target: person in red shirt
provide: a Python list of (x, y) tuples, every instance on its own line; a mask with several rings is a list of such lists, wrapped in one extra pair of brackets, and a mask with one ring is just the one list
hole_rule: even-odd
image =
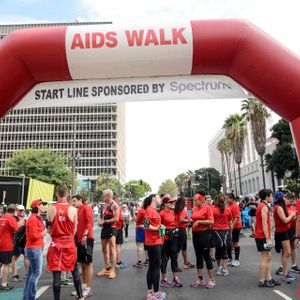
[(162, 234), (165, 227), (161, 223), (161, 217), (157, 211), (157, 207), (161, 206), (161, 197), (157, 194), (152, 194), (146, 198), (145, 203), (144, 228), (145, 226), (145, 245), (147, 249), (149, 257), (149, 265), (147, 275), (147, 283), (148, 289), (147, 300), (161, 300), (166, 299), (166, 293), (159, 291), (160, 274), (161, 260), (161, 250), (163, 242), (163, 238)]
[(233, 218), (231, 212), (229, 208), (225, 206), (225, 200), (224, 196), (219, 196), (216, 201), (216, 204), (212, 208), (213, 212), (214, 222), (212, 229), (213, 229), (214, 243), (216, 250), (215, 255), (217, 262), (218, 268), (216, 274), (223, 276), (229, 276), (228, 265), (228, 258), (227, 249), (231, 242), (230, 233), (232, 229), (232, 222)]
[[(211, 235), (211, 231), (210, 229), (214, 222), (212, 208), (205, 204), (205, 192), (201, 191), (194, 196), (194, 207), (191, 218), (193, 221), (192, 229), (193, 235), (193, 244), (195, 252), (197, 263), (197, 268), (198, 278), (192, 283), (191, 287), (200, 287), (204, 286), (209, 289), (212, 288), (216, 285), (213, 274), (213, 268), (212, 259), (210, 255)], [(205, 260), (209, 279), (207, 283), (203, 278), (203, 260)]]
[(14, 232), (16, 232), (20, 226), (24, 226), (24, 219), (21, 219), (18, 223), (14, 217), (14, 215), (17, 207), (13, 204), (9, 204), (7, 208), (7, 213), (3, 215), (0, 219), (0, 264), (2, 264), (2, 277), (0, 289), (1, 291), (5, 291), (9, 290), (13, 288), (7, 284), (9, 269), (9, 267), (12, 261), (13, 253), (14, 249), (13, 238)]
[(261, 201), (256, 210), (256, 219), (255, 236), (255, 240), (258, 252), (260, 252), (261, 256), (260, 265), (260, 272), (259, 276), (258, 287), (273, 287), (281, 283), (272, 279), (271, 270), (272, 259), (271, 250), (272, 246), (271, 233), (270, 210), (268, 204), (272, 203), (273, 199), (272, 191), (267, 189), (259, 190), (259, 197)]
[[(165, 226), (166, 230), (166, 234), (164, 238), (164, 243), (162, 247), (162, 253), (161, 274), (162, 272), (161, 286), (168, 287), (182, 287), (182, 284), (179, 279), (177, 275), (178, 265), (178, 250), (177, 246), (178, 238), (178, 230), (176, 229), (174, 208), (175, 200), (169, 196), (164, 198), (163, 199), (164, 209), (160, 210), (161, 223)], [(171, 262), (171, 267), (173, 274), (173, 281), (167, 280), (167, 265), (170, 258)]]
[(186, 206), (186, 199), (183, 197), (179, 197), (176, 202), (174, 210), (175, 214), (175, 218), (176, 226), (179, 230), (178, 243), (178, 251), (182, 253), (183, 258), (184, 262), (183, 268), (186, 269), (194, 268), (195, 266), (188, 261), (187, 248), (187, 230), (188, 226), (192, 221), (192, 219), (188, 216)]
[(275, 226), (275, 249), (277, 253), (281, 253), (282, 276), (281, 280), (285, 283), (291, 283), (295, 277), (290, 276), (288, 272), (288, 262), (291, 252), (289, 231), (290, 227), (290, 222), (296, 215), (295, 211), (289, 215), (288, 211), (285, 204), (285, 196), (283, 192), (276, 192), (274, 198), (274, 205), (275, 203), (273, 214)]
[[(78, 210), (77, 212), (78, 220), (76, 237), (77, 257), (77, 262), (80, 263), (82, 271), (82, 275), (83, 297), (89, 297), (93, 295), (91, 287), (92, 287), (93, 269), (93, 249), (94, 245), (93, 222), (93, 215), (92, 208), (84, 200), (82, 195), (76, 195), (72, 197), (72, 205)], [(76, 296), (76, 291), (71, 294)]]
[(37, 284), (40, 277), (42, 273), (43, 260), (44, 238), (47, 232), (47, 230), (41, 217), (41, 216), (47, 209), (43, 206), (47, 204), (41, 200), (34, 200), (31, 205), (31, 214), (29, 218), (26, 223), (26, 238), (25, 253), (30, 263), (28, 272), (26, 278), (23, 293), (23, 300), (29, 300), (36, 299)]
[[(240, 237), (240, 233), (242, 226), (241, 218), (241, 214), (239, 206), (235, 203), (233, 194), (229, 193), (230, 194), (227, 194), (225, 198), (231, 211), (233, 217), (232, 228), (232, 247), (231, 248), (231, 244), (228, 248), (228, 252), (229, 264), (234, 267), (238, 267), (240, 264), (239, 255), (240, 257), (240, 246), (239, 241)], [(235, 260), (232, 259), (232, 248), (233, 247), (234, 248), (235, 256)]]
[[(144, 245), (145, 236), (144, 229), (144, 220), (145, 210), (147, 203), (147, 197), (143, 202), (143, 204), (137, 212), (135, 217), (136, 227), (136, 236), (137, 256), (137, 263), (132, 267), (141, 268), (149, 264), (149, 260), (147, 254), (147, 252)], [(145, 260), (144, 265), (142, 262), (144, 251), (145, 253)]]
[(74, 284), (77, 294), (78, 299), (83, 300), (83, 294), (80, 275), (76, 261), (77, 255), (77, 249), (75, 243), (75, 234), (77, 230), (77, 225), (78, 221), (77, 216), (77, 210), (67, 202), (68, 195), (68, 191), (67, 187), (63, 185), (59, 185), (56, 191), (57, 203), (48, 208), (47, 213), (47, 220), (48, 232), (50, 233), (52, 240), (47, 253), (47, 269), (53, 273), (53, 286), (54, 300), (60, 300), (60, 289), (61, 291), (60, 282), (62, 270), (66, 272), (71, 271), (72, 273)]

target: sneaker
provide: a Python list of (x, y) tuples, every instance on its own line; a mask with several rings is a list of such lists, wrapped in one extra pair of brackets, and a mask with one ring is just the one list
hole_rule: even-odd
[(279, 267), (276, 271), (276, 275), (283, 275), (282, 271), (282, 267)]
[(231, 262), (231, 266), (236, 267), (240, 266), (240, 261), (238, 260), (234, 260)]
[(110, 269), (108, 269), (104, 268), (104, 269), (96, 274), (96, 276), (101, 277), (99, 276), (109, 275), (110, 273)]
[(230, 274), (228, 270), (227, 269), (223, 269), (222, 267), (222, 272), (223, 276), (229, 276)]
[(182, 272), (182, 269), (178, 267), (177, 268), (177, 272)]
[(153, 290), (149, 290), (147, 294), (147, 300), (151, 300), (151, 299), (153, 295)]
[(206, 285), (205, 287), (208, 289), (211, 289), (215, 287), (216, 285), (215, 281), (213, 280), (209, 280)]
[(233, 260), (232, 259), (228, 259), (228, 265), (230, 265), (230, 267)]
[(92, 289), (90, 288), (86, 289), (83, 291), (83, 297), (86, 298), (91, 297), (93, 294)]
[(115, 279), (116, 278), (116, 274), (115, 271), (111, 270), (108, 277), (110, 278), (108, 279)]
[(286, 276), (282, 276), (281, 278), (281, 282), (287, 284), (291, 284), (291, 280)]
[(149, 266), (149, 260), (145, 260), (142, 264), (142, 265), (147, 266)]
[(192, 288), (201, 287), (207, 286), (206, 285), (206, 281), (204, 280), (196, 279), (191, 285)]
[(171, 281), (167, 279), (162, 279), (160, 285), (163, 287), (170, 288), (174, 287), (174, 283)]
[(295, 281), (298, 279), (296, 277), (291, 275), (291, 274), (288, 273), (286, 276), (291, 280), (289, 281)]
[(298, 274), (300, 274), (300, 270), (297, 265), (296, 266), (292, 266), (291, 268), (291, 272)]
[(71, 285), (74, 283), (70, 283), (72, 282), (68, 279), (64, 279), (66, 280), (61, 280), (60, 283), (61, 286), (66, 286)]
[(160, 292), (154, 293), (152, 293), (151, 298), (150, 296), (149, 300), (163, 300), (167, 298), (167, 294), (164, 292), (158, 291)]
[(217, 268), (216, 275), (223, 276), (223, 271), (222, 273), (223, 269), (221, 266)]
[(127, 264), (122, 262), (119, 264), (117, 264), (117, 268), (119, 268), (121, 270), (127, 269)]
[(138, 268), (143, 268), (143, 266), (145, 266), (142, 262), (138, 262), (134, 265), (133, 266), (133, 267)]
[(7, 284), (6, 286), (2, 286), (2, 284), (0, 287), (0, 291), (8, 291), (13, 289), (15, 287), (11, 286), (10, 286)]
[(188, 268), (195, 268), (195, 265), (194, 265), (189, 262), (186, 264), (190, 267)]
[(182, 283), (181, 283), (179, 278), (177, 276), (174, 280), (173, 278), (173, 283), (174, 287), (180, 288), (183, 287)]
[(13, 282), (22, 282), (23, 280), (18, 276), (20, 275), (14, 275), (11, 280)]
[(272, 283), (276, 286), (282, 285), (281, 284), (281, 282), (279, 281), (277, 281), (272, 278), (270, 281)]

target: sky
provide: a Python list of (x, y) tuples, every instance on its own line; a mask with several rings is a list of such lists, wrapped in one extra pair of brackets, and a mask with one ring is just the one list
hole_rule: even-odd
[[(135, 20), (149, 21), (187, 19), (219, 19), (230, 18), (247, 19), (275, 38), (292, 51), (300, 56), (300, 20), (299, 16), (300, 6), (300, 0), (273, 1), (269, 0), (187, 0), (183, 1), (175, 0), (153, 0), (149, 1), (133, 0), (22, 0), (0, 0), (0, 24), (15, 23), (81, 21), (118, 21), (131, 22)], [(241, 104), (239, 100), (182, 100), (178, 101), (169, 101), (133, 103), (127, 103), (126, 128), (126, 156), (127, 180), (136, 179), (142, 179), (150, 183), (155, 192), (161, 182), (169, 178), (174, 179), (178, 174), (186, 171), (209, 166), (208, 147), (209, 142), (223, 125), (225, 119), (229, 114), (239, 112)]]

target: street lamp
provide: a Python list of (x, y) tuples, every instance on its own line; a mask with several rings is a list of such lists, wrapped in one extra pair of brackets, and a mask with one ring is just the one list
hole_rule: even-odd
[(24, 196), (25, 182), (25, 174), (23, 173), (19, 175), (23, 177), (22, 182), (22, 189), (21, 200), (21, 204), (24, 205)]

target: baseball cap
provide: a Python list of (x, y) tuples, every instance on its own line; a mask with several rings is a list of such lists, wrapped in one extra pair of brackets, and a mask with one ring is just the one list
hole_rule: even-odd
[(275, 193), (273, 202), (276, 203), (282, 199), (283, 199), (284, 195), (284, 193), (279, 191)]
[(31, 208), (34, 208), (40, 205), (41, 204), (46, 205), (47, 203), (48, 202), (44, 202), (40, 199), (36, 200), (34, 200), (31, 204)]
[(102, 192), (102, 196), (106, 196), (109, 195), (113, 196), (113, 191), (109, 189), (107, 189)]
[(25, 210), (25, 207), (22, 205), (18, 205), (17, 208), (19, 210)]

